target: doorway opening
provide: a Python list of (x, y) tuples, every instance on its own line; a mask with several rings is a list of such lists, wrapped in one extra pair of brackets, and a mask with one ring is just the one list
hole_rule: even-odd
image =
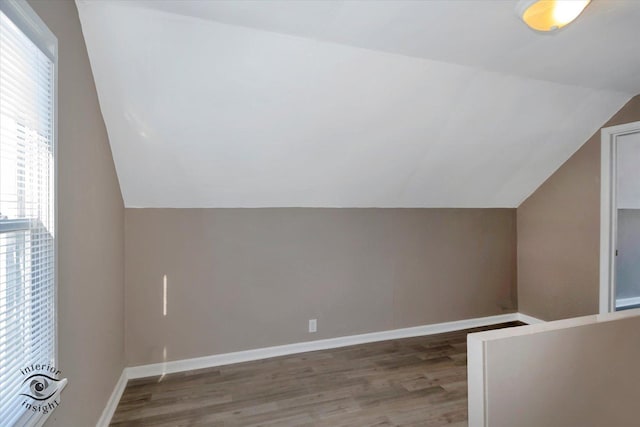
[(640, 121), (627, 124), (605, 128), (601, 132), (601, 219), (600, 260), (600, 313), (604, 313), (640, 307)]

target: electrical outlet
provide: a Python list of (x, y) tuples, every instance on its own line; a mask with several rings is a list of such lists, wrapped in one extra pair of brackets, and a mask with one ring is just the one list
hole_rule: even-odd
[(310, 319), (309, 321), (309, 325), (308, 327), (309, 333), (313, 333), (317, 332), (317, 319)]

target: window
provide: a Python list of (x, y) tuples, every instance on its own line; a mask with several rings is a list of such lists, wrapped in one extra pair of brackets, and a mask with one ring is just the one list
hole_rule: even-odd
[(0, 5), (0, 412), (3, 425), (11, 425), (24, 414), (19, 393), (24, 377), (19, 370), (32, 364), (49, 364), (55, 366), (56, 350), (56, 336), (55, 293), (56, 289), (55, 250), (55, 97), (56, 39), (23, 0), (1, 0)]

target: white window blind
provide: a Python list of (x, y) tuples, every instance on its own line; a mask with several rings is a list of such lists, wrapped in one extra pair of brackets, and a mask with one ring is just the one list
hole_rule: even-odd
[(25, 398), (19, 395), (24, 377), (19, 370), (32, 364), (55, 364), (56, 325), (55, 304), (54, 153), (54, 79), (55, 65), (51, 53), (38, 47), (43, 45), (31, 34), (27, 35), (5, 12), (0, 9), (0, 425), (10, 425), (26, 411), (20, 405)]

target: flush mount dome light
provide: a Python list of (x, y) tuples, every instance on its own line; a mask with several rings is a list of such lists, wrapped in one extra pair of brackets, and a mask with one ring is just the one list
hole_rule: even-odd
[(518, 13), (521, 18), (528, 26), (537, 31), (546, 32), (554, 31), (563, 27), (575, 20), (588, 5), (591, 0), (521, 0), (518, 4)]

